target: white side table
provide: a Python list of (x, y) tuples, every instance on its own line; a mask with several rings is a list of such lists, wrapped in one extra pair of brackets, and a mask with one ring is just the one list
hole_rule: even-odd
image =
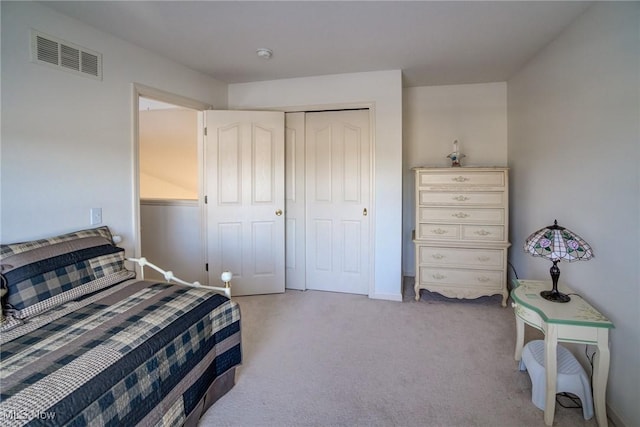
[(557, 371), (557, 342), (568, 342), (596, 345), (593, 370), (593, 386), (595, 413), (599, 427), (607, 427), (605, 394), (608, 376), (610, 355), (608, 341), (609, 329), (614, 327), (613, 323), (582, 298), (573, 294), (572, 290), (560, 284), (558, 289), (564, 293), (571, 294), (571, 301), (567, 303), (558, 303), (545, 300), (540, 295), (540, 291), (551, 289), (551, 281), (513, 280), (514, 288), (511, 292), (516, 320), (516, 337), (515, 360), (520, 361), (524, 344), (524, 323), (544, 332), (545, 338), (546, 395), (544, 418), (546, 426), (551, 426), (554, 420)]

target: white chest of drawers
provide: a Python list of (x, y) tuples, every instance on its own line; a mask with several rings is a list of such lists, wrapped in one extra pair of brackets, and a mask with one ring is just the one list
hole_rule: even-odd
[(482, 296), (502, 294), (502, 306), (506, 306), (508, 294), (506, 285), (507, 251), (510, 245), (508, 241), (508, 168), (478, 168), (466, 167), (461, 168), (415, 168), (415, 190), (416, 204), (414, 237), (416, 260), (416, 277), (415, 286), (416, 300), (420, 300), (420, 289), (434, 291), (451, 298), (477, 298)]

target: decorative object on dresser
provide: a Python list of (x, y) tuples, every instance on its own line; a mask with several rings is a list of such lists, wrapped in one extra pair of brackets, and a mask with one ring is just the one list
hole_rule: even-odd
[(460, 162), (462, 158), (466, 156), (459, 151), (459, 145), (458, 140), (455, 140), (453, 144), (453, 152), (452, 152), (447, 156), (446, 157), (450, 159), (452, 163), (451, 167), (458, 167), (462, 166)]
[(474, 298), (497, 294), (502, 294), (502, 306), (506, 307), (508, 295), (506, 283), (507, 251), (510, 245), (508, 241), (508, 168), (490, 167), (466, 167), (462, 169), (420, 167), (415, 169), (415, 191), (416, 203), (414, 236), (416, 263), (416, 274), (415, 287), (416, 301), (420, 300), (420, 289), (437, 292), (447, 297), (458, 298)]
[(557, 286), (560, 274), (560, 270), (557, 265), (560, 260), (565, 260), (569, 262), (580, 260), (590, 260), (594, 255), (590, 245), (579, 236), (573, 232), (565, 228), (558, 225), (557, 220), (554, 220), (554, 224), (543, 228), (531, 234), (526, 240), (524, 246), (524, 250), (532, 255), (546, 258), (551, 260), (553, 264), (550, 270), (552, 281), (552, 290), (545, 290), (540, 293), (542, 297), (550, 301), (564, 303), (569, 302), (571, 297), (558, 291)]

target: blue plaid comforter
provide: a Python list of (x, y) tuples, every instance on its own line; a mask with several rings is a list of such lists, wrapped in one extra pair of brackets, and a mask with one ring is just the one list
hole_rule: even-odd
[(208, 290), (141, 281), (128, 281), (79, 302), (70, 303), (0, 335), (0, 422), (1, 426), (46, 425), (93, 426), (180, 425), (196, 407), (215, 378), (241, 363), (240, 312), (236, 303)]

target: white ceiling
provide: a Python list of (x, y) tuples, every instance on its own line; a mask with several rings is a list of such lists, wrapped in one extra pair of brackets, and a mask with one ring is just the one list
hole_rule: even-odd
[[(47, 5), (58, 11), (227, 83), (236, 83), (331, 74), (398, 69), (403, 71), (403, 86), (421, 86), (506, 81), (538, 51), (552, 40), (592, 3), (571, 1), (254, 1), (48, 1)], [(256, 48), (272, 48), (274, 57), (267, 61), (257, 57)]]

